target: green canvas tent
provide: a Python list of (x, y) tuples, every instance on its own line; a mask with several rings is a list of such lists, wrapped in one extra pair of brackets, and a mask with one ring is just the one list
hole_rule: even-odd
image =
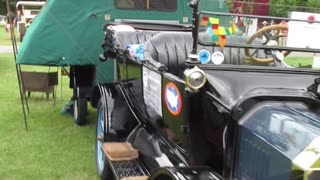
[(105, 23), (104, 18), (106, 6), (106, 0), (97, 0), (93, 1), (83, 0), (49, 0), (40, 12), (38, 16), (34, 19), (31, 25), (28, 29), (22, 43), (19, 48), (17, 59), (17, 64), (44, 65), (54, 65), (59, 66), (96, 64), (98, 60), (98, 55), (101, 51), (101, 44), (103, 37), (102, 25)]

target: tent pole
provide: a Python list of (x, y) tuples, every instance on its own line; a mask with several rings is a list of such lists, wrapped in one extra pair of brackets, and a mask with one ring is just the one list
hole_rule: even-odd
[(14, 27), (13, 20), (11, 14), (9, 3), (9, 0), (6, 0), (7, 9), (8, 15), (8, 19), (10, 26), (10, 35), (13, 49), (14, 55), (15, 64), (17, 76), (18, 78), (18, 82), (20, 94), (21, 103), (22, 107), (26, 131), (28, 131), (28, 127), (26, 115), (25, 106), (25, 102), (23, 101), (27, 100), (23, 98), (25, 98), (25, 95), (21, 86), (21, 66), (16, 64), (16, 58), (17, 48), (14, 35)]
[[(20, 76), (20, 81), (22, 84), (22, 89), (23, 95), (25, 102), (26, 108), (28, 113), (30, 113), (29, 108), (28, 101), (25, 93), (23, 77), (21, 73), (22, 72), (20, 63), (18, 66), (17, 64), (19, 74)], [(11, 37), (13, 37), (13, 47), (15, 50), (14, 54), (15, 58), (15, 63), (16, 61), (16, 56), (18, 53), (18, 48), (15, 34), (14, 29), (15, 28), (11, 28), (12, 30)], [(10, 11), (10, 7), (9, 6), (9, 10), (8, 12)]]

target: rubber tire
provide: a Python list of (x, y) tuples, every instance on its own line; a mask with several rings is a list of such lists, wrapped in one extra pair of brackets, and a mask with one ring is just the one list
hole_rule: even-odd
[[(102, 179), (112, 180), (113, 178), (113, 174), (111, 169), (102, 149), (102, 143), (105, 142), (106, 142), (106, 137), (107, 135), (104, 127), (106, 123), (105, 112), (106, 110), (100, 98), (97, 109), (96, 135), (95, 151), (96, 157), (96, 167), (98, 176)], [(103, 142), (99, 142), (98, 137), (98, 135), (103, 135)]]
[(74, 120), (77, 125), (84, 125), (86, 123), (87, 107), (87, 99), (85, 98), (79, 98), (74, 100), (73, 109), (73, 114)]

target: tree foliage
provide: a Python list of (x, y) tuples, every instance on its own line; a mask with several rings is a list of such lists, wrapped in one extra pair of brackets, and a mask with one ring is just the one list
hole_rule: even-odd
[[(7, 9), (6, 0), (0, 0), (0, 15), (6, 15), (7, 13)], [(12, 11), (14, 11), (16, 2), (18, 0), (9, 0), (9, 4), (11, 12)]]
[[(7, 0), (0, 0), (0, 15), (6, 15), (7, 13), (7, 7), (6, 2)], [(8, 0), (9, 1), (10, 9), (11, 12), (15, 13), (15, 6), (18, 0)], [(23, 0), (26, 1), (45, 1), (43, 0)]]
[[(316, 13), (320, 13), (320, 0), (270, 0), (269, 3), (269, 16), (284, 17), (288, 17), (289, 13), (292, 11), (312, 12)], [(227, 7), (231, 12), (233, 9), (233, 3), (237, 0), (224, 0)], [(258, 3), (262, 1), (258, 0), (247, 0), (249, 2), (253, 1), (251, 2)], [(245, 0), (238, 0), (238, 2), (245, 1), (247, 1)]]
[(316, 13), (320, 13), (320, 1), (318, 0), (270, 0), (269, 13), (270, 16), (284, 17), (288, 17), (289, 13), (292, 11), (312, 12)]

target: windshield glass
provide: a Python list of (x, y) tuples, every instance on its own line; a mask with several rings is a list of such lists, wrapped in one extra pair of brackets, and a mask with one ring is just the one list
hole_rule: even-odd
[[(320, 115), (312, 111), (306, 106), (300, 103), (290, 103), (286, 104), (278, 103), (271, 103), (267, 104), (259, 105), (259, 108), (253, 113), (247, 116), (245, 121), (243, 125), (246, 129), (250, 129), (254, 133), (259, 136), (263, 139), (277, 148), (290, 159), (293, 159), (314, 141), (319, 142), (319, 137), (320, 133), (319, 129), (320, 125)], [(318, 150), (320, 150), (317, 146)]]
[[(320, 68), (320, 36), (318, 35), (320, 31), (320, 9), (315, 8), (293, 9), (288, 9), (286, 14), (281, 14), (273, 13), (274, 9), (278, 8), (283, 8), (283, 6), (277, 7), (277, 5), (266, 3), (249, 4), (254, 7), (258, 6), (250, 11), (239, 5), (240, 1), (233, 2), (233, 7), (229, 6), (230, 13), (223, 13), (203, 11), (199, 12), (198, 33), (198, 45), (197, 50), (200, 62), (203, 64), (212, 64), (216, 65), (220, 64), (241, 65), (265, 66), (277, 68), (306, 68), (313, 69)], [(281, 15), (281, 17), (273, 15)]]

